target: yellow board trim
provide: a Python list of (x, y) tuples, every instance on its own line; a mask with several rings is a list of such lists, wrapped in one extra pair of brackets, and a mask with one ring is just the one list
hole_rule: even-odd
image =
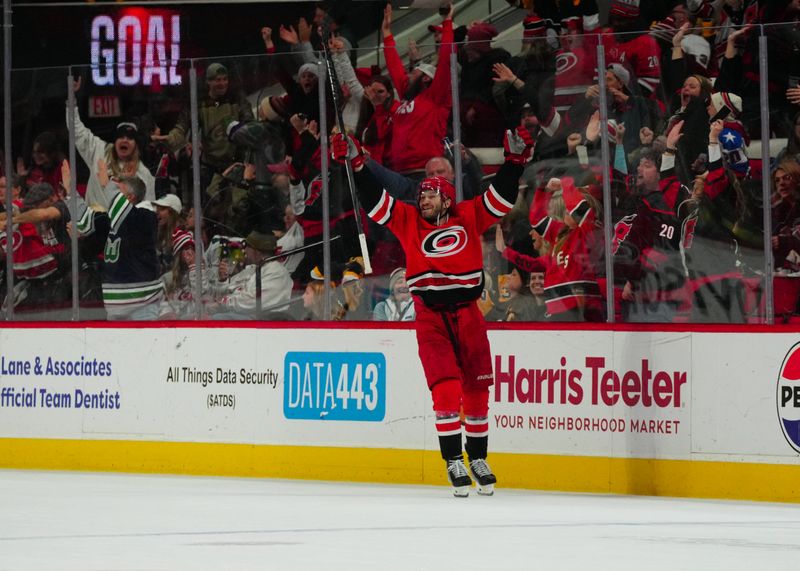
[[(301, 479), (406, 484), (446, 485), (444, 465), (437, 451), (360, 448), (342, 448), (214, 443), (0, 438), (0, 468), (23, 469), (98, 471)], [(518, 488), (536, 490), (768, 501), (800, 503), (800, 466), (768, 464), (679, 460), (629, 459), (619, 458), (491, 453), (490, 462), (503, 488)]]

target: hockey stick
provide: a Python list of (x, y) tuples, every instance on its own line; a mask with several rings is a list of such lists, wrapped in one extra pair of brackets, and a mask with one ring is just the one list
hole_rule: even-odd
[[(259, 315), (263, 311), (261, 306), (262, 304), (261, 294), (262, 290), (261, 273), (261, 269), (264, 264), (282, 258), (316, 247), (323, 244), (323, 241), (319, 241), (314, 243), (301, 246), (264, 259), (258, 262), (255, 275), (256, 297), (256, 314)], [(333, 242), (341, 238), (341, 235), (337, 235), (329, 240), (329, 243)]]
[[(289, 250), (282, 252), (279, 254), (261, 260), (260, 264), (262, 265), (265, 263), (269, 262), (285, 257), (322, 245), (325, 241), (318, 241), (313, 243), (305, 245)], [(341, 239), (341, 235), (337, 235), (331, 238), (330, 238), (328, 242), (331, 243), (339, 239)]]
[[(331, 37), (329, 16), (321, 27), (322, 44), (328, 79), (330, 84), (339, 132), (347, 137), (340, 104), (344, 99), (341, 88), (329, 48), (328, 43)], [(345, 168), (354, 210), (354, 215), (364, 266), (364, 274), (371, 274), (372, 270), (365, 236), (360, 217), (360, 205), (357, 196), (351, 159), (345, 156)]]

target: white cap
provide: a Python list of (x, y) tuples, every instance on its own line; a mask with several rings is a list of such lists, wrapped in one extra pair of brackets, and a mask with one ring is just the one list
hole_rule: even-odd
[(421, 63), (416, 65), (414, 69), (417, 69), (427, 76), (432, 79), (435, 77), (436, 69), (434, 65), (427, 63)]
[(686, 35), (681, 42), (681, 49), (687, 54), (693, 55), (696, 62), (704, 68), (708, 67), (711, 54), (711, 47), (708, 41), (698, 35)]
[(170, 208), (178, 214), (180, 214), (182, 210), (182, 204), (180, 198), (173, 194), (167, 194), (160, 199), (153, 201), (154, 205)]

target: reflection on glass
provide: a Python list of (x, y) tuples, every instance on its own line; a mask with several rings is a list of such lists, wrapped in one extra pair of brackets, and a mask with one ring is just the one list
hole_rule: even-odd
[[(15, 286), (6, 297), (17, 319), (72, 319), (72, 291), (79, 290), (79, 319), (286, 319), (403, 321), (413, 316), (406, 256), (394, 234), (355, 209), (345, 169), (334, 160), (323, 173), (322, 144), (335, 128), (351, 132), (366, 152), (359, 160), (396, 201), (419, 207), (419, 182), (434, 175), (460, 182), (465, 200), (487, 191), (504, 159), (504, 132), (524, 126), (535, 140), (533, 156), (520, 179), (520, 193), (512, 211), (481, 236), (485, 290), (478, 304), (488, 321), (605, 321), (608, 292), (612, 293), (615, 322), (761, 323), (766, 319), (767, 260), (774, 262), (774, 311), (778, 321), (796, 321), (800, 248), (797, 208), (800, 150), (800, 47), (794, 25), (781, 21), (788, 13), (763, 12), (767, 51), (761, 54), (752, 9), (695, 12), (680, 5), (653, 16), (655, 24), (646, 30), (633, 3), (613, 2), (608, 23), (580, 10), (555, 16), (521, 11), (512, 26), (500, 20), (461, 26), (433, 14), (408, 50), (391, 35), (403, 24), (385, 12), (382, 49), (352, 50), (348, 41), (335, 36), (327, 47), (337, 80), (338, 109), (326, 79), (326, 101), (320, 109), (319, 82), (329, 71), (312, 21), (259, 31), (266, 54), (175, 62), (170, 46), (176, 19), (164, 19), (164, 45), (151, 55), (126, 48), (125, 61), (112, 62), (107, 34), (118, 22), (95, 21), (99, 58), (94, 66), (75, 70), (75, 124), (64, 124), (67, 69), (13, 72), (15, 173), (0, 179), (0, 193), (12, 192), (17, 209), (12, 236)], [(322, 287), (323, 223), (329, 216), (331, 290)], [(365, 276), (355, 216), (365, 224), (374, 273)], [(65, 174), (75, 180), (83, 203), (71, 213), (63, 185)], [(763, 182), (769, 182), (771, 226), (765, 253)], [(72, 131), (78, 163), (74, 173), (61, 170)], [(197, 70), (197, 110), (192, 113), (189, 68)], [(460, 63), (456, 84), (451, 78), (451, 52)], [(330, 210), (323, 212), (323, 180), (329, 187)], [(72, 250), (69, 228), (80, 234), (77, 253)], [(609, 164), (602, 164), (603, 141), (609, 142)], [(72, 255), (78, 258), (79, 275), (71, 275)], [(598, 76), (598, 48), (606, 64)], [(768, 62), (769, 76), (762, 75), (761, 56)], [(454, 93), (460, 110), (452, 117)], [(323, 314), (326, 295), (332, 312)]]

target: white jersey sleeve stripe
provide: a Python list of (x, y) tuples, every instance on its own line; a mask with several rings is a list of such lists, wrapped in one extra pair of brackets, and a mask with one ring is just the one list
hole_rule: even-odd
[(381, 198), (378, 203), (368, 214), (370, 218), (379, 224), (383, 225), (391, 218), (391, 214), (394, 207), (394, 199), (384, 188)]
[(508, 213), (512, 209), (513, 205), (504, 199), (495, 189), (493, 185), (490, 185), (489, 189), (484, 193), (483, 197), (484, 205), (491, 214), (497, 217), (501, 217)]

